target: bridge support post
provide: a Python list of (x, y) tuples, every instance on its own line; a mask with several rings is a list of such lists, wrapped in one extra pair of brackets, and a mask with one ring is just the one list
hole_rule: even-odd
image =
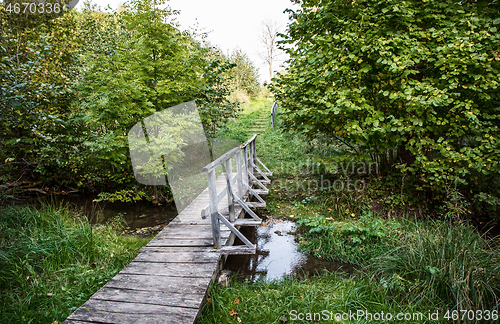
[(212, 228), (214, 248), (218, 249), (221, 248), (221, 239), (219, 218), (218, 207), (218, 198), (216, 184), (216, 180), (215, 169), (208, 171), (208, 185), (210, 205), (211, 222)]
[(242, 175), (241, 156), (241, 149), (236, 155), (236, 176), (238, 191), (238, 195), (239, 197), (243, 197), (243, 192)]
[(233, 198), (232, 187), (232, 171), (231, 158), (229, 158), (226, 162), (226, 170), (227, 190), (228, 201), (229, 219), (232, 222), (236, 221), (235, 220), (235, 211), (234, 207), (235, 207)]
[(248, 150), (246, 145), (243, 150), (244, 154), (243, 153), (244, 161), (244, 174), (245, 178), (244, 178), (246, 183), (248, 184), (250, 183), (249, 180), (248, 169), (249, 167), (248, 162), (249, 164), (248, 157)]

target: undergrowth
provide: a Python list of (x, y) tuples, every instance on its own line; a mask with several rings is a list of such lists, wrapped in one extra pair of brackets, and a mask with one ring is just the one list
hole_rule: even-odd
[(76, 213), (63, 206), (45, 205), (38, 209), (30, 207), (12, 206), (0, 208), (0, 323), (52, 323), (56, 321), (62, 321), (116, 274), (135, 257), (139, 249), (147, 243), (149, 239), (121, 236), (116, 231), (123, 227), (123, 222), (115, 219), (110, 225), (90, 225), (85, 216)]
[[(451, 196), (450, 201), (442, 201), (441, 217), (433, 221), (425, 220), (426, 204), (420, 197), (402, 190), (400, 180), (383, 181), (375, 167), (359, 168), (361, 163), (368, 163), (363, 157), (342, 157), (337, 153), (346, 148), (336, 146), (327, 139), (306, 141), (299, 135), (291, 133), (279, 123), (279, 114), (275, 129), (269, 129), (257, 138), (257, 154), (273, 173), (273, 183), (266, 198), (267, 208), (261, 213), (277, 218), (293, 219), (298, 224), (297, 243), (302, 250), (318, 258), (355, 264), (361, 269), (351, 277), (347, 278), (328, 273), (301, 281), (289, 277), (279, 281), (250, 283), (234, 277), (230, 287), (215, 286), (212, 290), (199, 323), (281, 323), (300, 319), (293, 314), (304, 313), (304, 322), (334, 322), (373, 323), (367, 318), (336, 320), (322, 314), (323, 309), (335, 313), (363, 310), (372, 313), (389, 312), (395, 315), (400, 312), (416, 314), (416, 319), (400, 321), (407, 323), (450, 323), (452, 312), (445, 318), (446, 312), (465, 310), (489, 311), (497, 316), (500, 300), (500, 254), (497, 240), (481, 236), (475, 228), (463, 220), (464, 206), (458, 197)], [(250, 121), (243, 119), (241, 124), (236, 123), (231, 126), (235, 129)], [(363, 182), (362, 191), (354, 186), (355, 181)], [(257, 109), (268, 110), (273, 103), (269, 99), (266, 106)], [(428, 317), (436, 312), (439, 316), (439, 321)], [(454, 322), (476, 322), (465, 319)], [(252, 109), (255, 116), (259, 113)]]

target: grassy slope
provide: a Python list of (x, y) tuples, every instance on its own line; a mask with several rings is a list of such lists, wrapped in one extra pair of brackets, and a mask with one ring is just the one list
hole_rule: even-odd
[[(354, 263), (362, 266), (364, 271), (357, 275), (357, 279), (337, 280), (335, 275), (329, 274), (299, 282), (288, 279), (281, 282), (249, 284), (235, 279), (230, 288), (214, 287), (199, 323), (238, 323), (238, 318), (244, 323), (278, 323), (285, 319), (292, 319), (289, 312), (293, 309), (306, 313), (324, 310), (337, 311), (353, 311), (366, 308), (370, 312), (423, 312), (440, 310), (440, 319), (444, 324), (443, 316), (448, 309), (484, 309), (495, 310), (500, 292), (500, 255), (497, 246), (480, 236), (474, 228), (465, 223), (434, 221), (412, 221), (402, 218), (388, 219), (373, 212), (370, 207), (370, 197), (374, 190), (369, 186), (362, 192), (315, 188), (314, 181), (321, 181), (321, 176), (332, 177), (324, 168), (311, 168), (315, 164), (325, 163), (335, 149), (318, 143), (306, 142), (299, 137), (276, 130), (266, 130), (258, 139), (258, 155), (274, 173), (272, 190), (266, 198), (268, 213), (276, 217), (297, 219), (301, 226), (300, 247), (320, 258)], [(243, 116), (242, 121), (229, 126), (224, 133), (229, 136), (232, 130), (245, 130), (260, 113), (266, 114), (272, 102), (260, 99)], [(353, 322), (366, 322), (362, 319)]]
[(147, 243), (149, 239), (121, 236), (115, 232), (121, 225), (117, 223), (109, 225), (91, 226), (84, 217), (63, 207), (45, 206), (39, 209), (15, 206), (0, 209), (0, 323), (52, 323), (56, 321), (62, 321), (116, 274), (135, 257), (139, 249)]

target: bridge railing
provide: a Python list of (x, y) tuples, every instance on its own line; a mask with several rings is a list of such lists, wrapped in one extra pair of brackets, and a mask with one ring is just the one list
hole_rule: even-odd
[(274, 124), (277, 110), (278, 107), (277, 102), (274, 102), (274, 103), (271, 109), (271, 127), (274, 128)]
[[(221, 249), (220, 221), (227, 226), (248, 248), (256, 248), (235, 226), (245, 226), (260, 225), (261, 219), (249, 207), (265, 207), (265, 201), (259, 196), (268, 193), (267, 188), (263, 185), (271, 182), (267, 176), (272, 174), (266, 166), (257, 158), (256, 151), (256, 134), (252, 138), (243, 144), (227, 152), (214, 161), (202, 168), (202, 173), (206, 173), (208, 177), (209, 205), (201, 210), (201, 217), (206, 218), (209, 214), (211, 217), (214, 248)], [(225, 171), (226, 185), (218, 193), (216, 181), (216, 167), (225, 164)], [(227, 195), (229, 216), (228, 219), (218, 211), (219, 202)], [(236, 204), (240, 205), (253, 219), (236, 219), (235, 208)], [(243, 197), (247, 194), (251, 194), (260, 202), (245, 202)], [(236, 161), (236, 173), (233, 174), (232, 160), (234, 157)], [(260, 164), (267, 172), (262, 172), (256, 164)], [(255, 183), (260, 189), (251, 188)], [(258, 179), (259, 174), (263, 179)]]

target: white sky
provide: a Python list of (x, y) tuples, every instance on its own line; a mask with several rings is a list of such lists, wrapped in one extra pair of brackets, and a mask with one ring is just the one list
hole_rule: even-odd
[[(211, 43), (227, 53), (238, 47), (245, 52), (259, 69), (261, 82), (269, 79), (269, 72), (259, 54), (263, 49), (259, 41), (259, 32), (261, 28), (262, 21), (268, 19), (280, 23), (284, 30), (288, 21), (288, 14), (282, 12), (288, 8), (299, 8), (288, 0), (171, 0), (167, 3), (172, 9), (181, 11), (176, 20), (180, 23), (182, 29), (188, 29), (197, 25), (197, 31), (209, 32), (208, 39)], [(112, 8), (117, 8), (124, 0), (91, 0), (103, 8), (109, 4)], [(80, 0), (76, 8), (82, 6), (83, 0)]]

